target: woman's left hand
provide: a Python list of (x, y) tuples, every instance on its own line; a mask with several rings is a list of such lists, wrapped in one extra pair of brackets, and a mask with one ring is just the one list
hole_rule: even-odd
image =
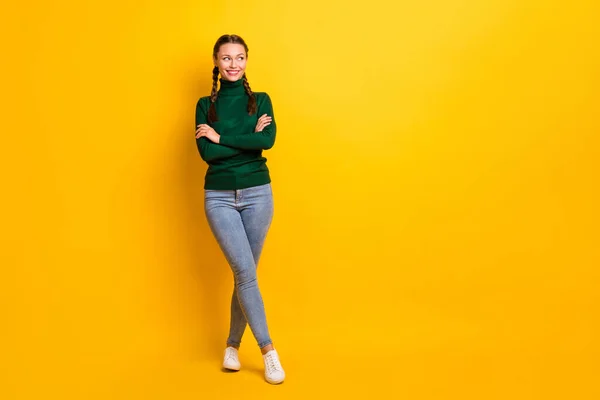
[(215, 143), (219, 143), (220, 139), (220, 135), (218, 133), (217, 134), (213, 128), (206, 124), (199, 124), (197, 127), (196, 134), (195, 138), (205, 137), (211, 141)]

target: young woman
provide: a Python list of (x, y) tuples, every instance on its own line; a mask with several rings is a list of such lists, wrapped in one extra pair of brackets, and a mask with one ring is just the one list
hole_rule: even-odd
[[(265, 238), (271, 223), (273, 214), (273, 201), (270, 174), (261, 151), (269, 149), (274, 145), (276, 130), (272, 104), (268, 93), (251, 91), (245, 72), (248, 53), (248, 47), (242, 38), (236, 35), (223, 35), (217, 41), (213, 50), (213, 85), (211, 95), (198, 99), (196, 110), (196, 141), (201, 157), (209, 165), (205, 178), (205, 212), (210, 227), (232, 270), (235, 282), (231, 304), (230, 330), (222, 366), (229, 370), (240, 370), (238, 351), (247, 322), (262, 352), (267, 382), (275, 384), (283, 382), (285, 374), (269, 334), (262, 297), (258, 287), (256, 271)], [(218, 80), (221, 86), (217, 92)]]

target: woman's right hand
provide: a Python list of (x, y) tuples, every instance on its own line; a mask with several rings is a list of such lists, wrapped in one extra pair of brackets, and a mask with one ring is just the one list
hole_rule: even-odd
[(255, 132), (262, 132), (263, 129), (271, 123), (272, 120), (273, 119), (266, 114), (263, 114), (258, 120), (258, 122), (255, 129)]

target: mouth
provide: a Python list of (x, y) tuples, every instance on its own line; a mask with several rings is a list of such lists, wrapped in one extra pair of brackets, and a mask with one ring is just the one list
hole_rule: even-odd
[(239, 70), (226, 70), (227, 74), (233, 76), (238, 76), (241, 71)]

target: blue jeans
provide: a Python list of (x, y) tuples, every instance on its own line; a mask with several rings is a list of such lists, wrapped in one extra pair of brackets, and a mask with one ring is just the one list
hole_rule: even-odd
[(205, 189), (205, 211), (209, 225), (233, 272), (235, 282), (231, 304), (231, 313), (230, 330), (226, 345), (239, 347), (247, 322), (260, 348), (272, 344), (268, 330), (263, 300), (258, 287), (257, 278), (257, 267), (263, 245), (273, 217), (273, 201), (271, 183), (238, 190), (221, 190)]

